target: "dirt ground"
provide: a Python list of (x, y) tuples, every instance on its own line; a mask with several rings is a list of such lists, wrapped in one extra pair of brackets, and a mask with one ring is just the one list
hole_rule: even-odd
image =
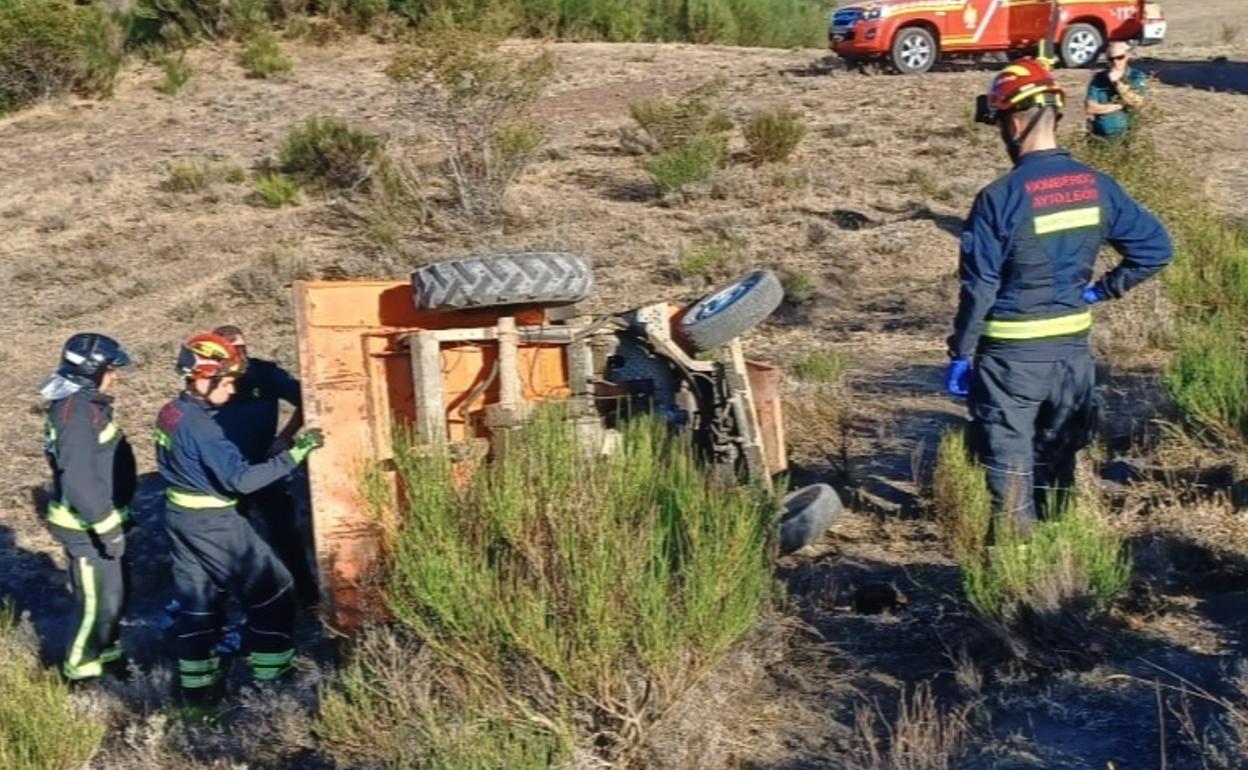
[[(484, 247), (559, 246), (592, 256), (599, 286), (595, 308), (622, 309), (644, 297), (695, 298), (708, 286), (672, 277), (681, 253), (706, 242), (733, 239), (738, 268), (765, 265), (809, 275), (818, 287), (810, 302), (786, 308), (748, 340), (752, 354), (786, 364), (812, 349), (840, 352), (850, 359), (851, 417), (847, 436), (820, 435), (799, 424), (790, 426), (800, 478), (833, 480), (852, 502), (853, 511), (825, 541), (783, 564), (791, 632), (777, 647), (741, 663), (725, 711), (764, 717), (722, 721), (712, 734), (732, 737), (695, 751), (680, 734), (691, 767), (788, 770), (849, 767), (855, 707), (876, 699), (891, 718), (898, 687), (931, 680), (944, 698), (976, 705), (973, 768), (1159, 768), (1199, 766), (1175, 727), (1161, 735), (1152, 682), (1160, 666), (1217, 691), (1242, 653), (1248, 582), (1229, 556), (1174, 542), (1162, 530), (1139, 539), (1137, 561), (1148, 568), (1120, 636), (1089, 669), (1039, 677), (1011, 670), (961, 601), (957, 571), (922, 511), (920, 481), (941, 429), (963, 418), (962, 406), (941, 394), (945, 339), (956, 302), (956, 233), (976, 191), (1009, 167), (994, 135), (968, 123), (972, 102), (996, 65), (958, 64), (912, 79), (845, 72), (815, 50), (783, 51), (675, 45), (555, 44), (561, 73), (540, 108), (551, 125), (551, 148), (511, 194), (517, 226), (478, 238), (414, 236), (405, 255), (380, 268), (400, 277), (407, 266)], [(298, 207), (273, 210), (254, 205), (248, 187), (221, 182), (198, 194), (163, 191), (169, 161), (201, 159), (256, 168), (272, 155), (289, 129), (313, 114), (333, 114), (393, 138), (410, 133), (383, 71), (393, 49), (364, 39), (323, 47), (293, 45), (294, 71), (286, 81), (245, 79), (229, 46), (192, 51), (195, 73), (186, 90), (173, 98), (156, 92), (160, 71), (147, 65), (127, 70), (111, 100), (55, 102), (0, 120), (0, 365), (0, 421), (7, 460), (0, 469), (0, 590), (29, 612), (51, 658), (62, 643), (67, 605), (62, 556), (38, 521), (32, 501), (45, 482), (36, 391), (67, 335), (88, 328), (120, 338), (139, 360), (119, 391), (119, 421), (134, 441), (147, 479), (138, 509), (141, 596), (125, 630), (143, 666), (159, 666), (156, 623), (169, 590), (150, 444), (152, 417), (177, 386), (171, 365), (177, 342), (193, 331), (232, 321), (249, 330), (252, 349), (293, 365), (292, 326), (283, 290), (250, 289), (237, 276), (262, 274), (273, 261), (320, 273), (369, 262), (372, 247), (340, 223), (341, 202), (309, 194)], [(1172, 42), (1147, 50), (1140, 66), (1153, 73), (1157, 136), (1204, 177), (1208, 196), (1233, 217), (1248, 209), (1248, 7), (1240, 0), (1167, 2)], [(622, 151), (617, 134), (634, 99), (682, 90), (723, 77), (722, 104), (739, 117), (761, 106), (785, 106), (802, 113), (812, 129), (793, 160), (777, 167), (733, 165), (698, 199), (676, 206), (660, 203), (638, 159)], [(1151, 415), (1159, 364), (1139, 343), (1138, 315), (1114, 306), (1098, 311), (1097, 347), (1106, 354), (1104, 387), (1116, 411), (1109, 446), (1125, 447)], [(1072, 93), (1081, 94), (1090, 73), (1065, 70), (1057, 76)], [(885, 585), (896, 591), (876, 613), (860, 599)], [(791, 384), (790, 403), (814, 397), (809, 387)], [(1065, 119), (1072, 133), (1082, 125), (1077, 104)], [(1224, 25), (1244, 27), (1232, 42)]]

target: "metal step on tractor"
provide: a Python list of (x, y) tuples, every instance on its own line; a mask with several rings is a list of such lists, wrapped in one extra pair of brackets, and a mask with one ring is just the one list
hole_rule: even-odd
[[(395, 430), (410, 429), (422, 444), (443, 445), (465, 469), (491, 457), (491, 442), (522, 423), (538, 401), (564, 400), (579, 437), (598, 451), (610, 451), (620, 419), (643, 412), (656, 414), (675, 430), (687, 431), (708, 472), (736, 481), (768, 484), (788, 468), (778, 367), (746, 358), (740, 337), (771, 315), (783, 300), (782, 286), (773, 271), (756, 270), (687, 306), (660, 302), (609, 315), (585, 316), (576, 305), (591, 296), (594, 275), (587, 259), (564, 252), (475, 255), (431, 264), (416, 271), (409, 281), (296, 281), (293, 290), (305, 413), (309, 424), (323, 428), (330, 440), (311, 460), (309, 471), (316, 554), (326, 621), (347, 633), (378, 612), (377, 596), (370, 586), (383, 548), (381, 523), (375, 521), (360, 493), (363, 468), (380, 468), (392, 481)], [(785, 496), (778, 535), (781, 552), (791, 552), (819, 538), (842, 508), (834, 489), (819, 483)]]

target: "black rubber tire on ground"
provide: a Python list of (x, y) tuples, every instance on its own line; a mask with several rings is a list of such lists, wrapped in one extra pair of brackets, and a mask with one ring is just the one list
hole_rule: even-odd
[(775, 273), (769, 270), (756, 270), (738, 280), (719, 287), (686, 310), (679, 320), (679, 332), (693, 352), (702, 352), (720, 347), (747, 332), (771, 315), (782, 303), (784, 292), (781, 282)]
[(1104, 46), (1104, 36), (1096, 26), (1086, 23), (1078, 23), (1070, 26), (1063, 34), (1060, 46), (1060, 55), (1063, 65), (1068, 68), (1079, 68), (1088, 66), (1095, 63)]
[(923, 27), (914, 26), (901, 29), (895, 37), (891, 49), (890, 60), (895, 70), (901, 74), (921, 74), (931, 69), (938, 60), (940, 55), (939, 46), (933, 34)]
[(780, 554), (788, 554), (819, 540), (843, 510), (843, 503), (833, 488), (826, 484), (815, 484), (796, 490), (785, 497), (782, 503), (782, 514), (779, 528)]
[(585, 300), (590, 296), (593, 286), (592, 268), (588, 260), (578, 255), (556, 252), (532, 252), (528, 253), (476, 255), (427, 265), (413, 272), (411, 278), (415, 304), (420, 310), (452, 310), (512, 305), (554, 305), (569, 304)]

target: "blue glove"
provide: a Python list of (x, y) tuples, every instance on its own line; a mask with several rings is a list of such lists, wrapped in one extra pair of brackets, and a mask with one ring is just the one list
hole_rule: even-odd
[(956, 397), (965, 397), (969, 394), (970, 378), (973, 366), (971, 359), (959, 357), (950, 361), (946, 374), (946, 388), (948, 393)]
[(1091, 305), (1105, 300), (1109, 298), (1107, 292), (1100, 286), (1093, 284), (1084, 288), (1082, 295), (1082, 299), (1086, 304)]

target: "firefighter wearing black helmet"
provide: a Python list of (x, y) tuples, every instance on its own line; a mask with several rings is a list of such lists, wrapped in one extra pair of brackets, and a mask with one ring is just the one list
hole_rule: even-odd
[[(1076, 455), (1091, 439), (1096, 421), (1095, 370), (1089, 347), (1093, 304), (1118, 298), (1162, 269), (1172, 258), (1171, 238), (1156, 217), (1136, 203), (1113, 179), (1077, 161), (1056, 144), (1064, 93), (1042, 61), (1023, 59), (1005, 67), (994, 79), (989, 93), (979, 98), (977, 119), (996, 126), (1015, 168), (979, 192), (961, 235), (959, 307), (950, 339), (946, 387), (952, 395), (968, 398), (971, 443), (987, 472), (995, 510), (1024, 533), (1073, 487)], [(1093, 282), (1096, 257), (1106, 242), (1122, 256), (1120, 263)]]
[(47, 522), (54, 537), (63, 545), (67, 556), (75, 605), (62, 671), (69, 680), (90, 680), (124, 663), (119, 629), (129, 593), (125, 562), (127, 511), (136, 490), (136, 467), (132, 449), (114, 419), (112, 390), (118, 378), (117, 369), (130, 365), (130, 357), (116, 340), (101, 334), (83, 333), (72, 336), (64, 345), (59, 367), (40, 392), (50, 402), (45, 422), (44, 447), (53, 475), (53, 493), (47, 509)]

